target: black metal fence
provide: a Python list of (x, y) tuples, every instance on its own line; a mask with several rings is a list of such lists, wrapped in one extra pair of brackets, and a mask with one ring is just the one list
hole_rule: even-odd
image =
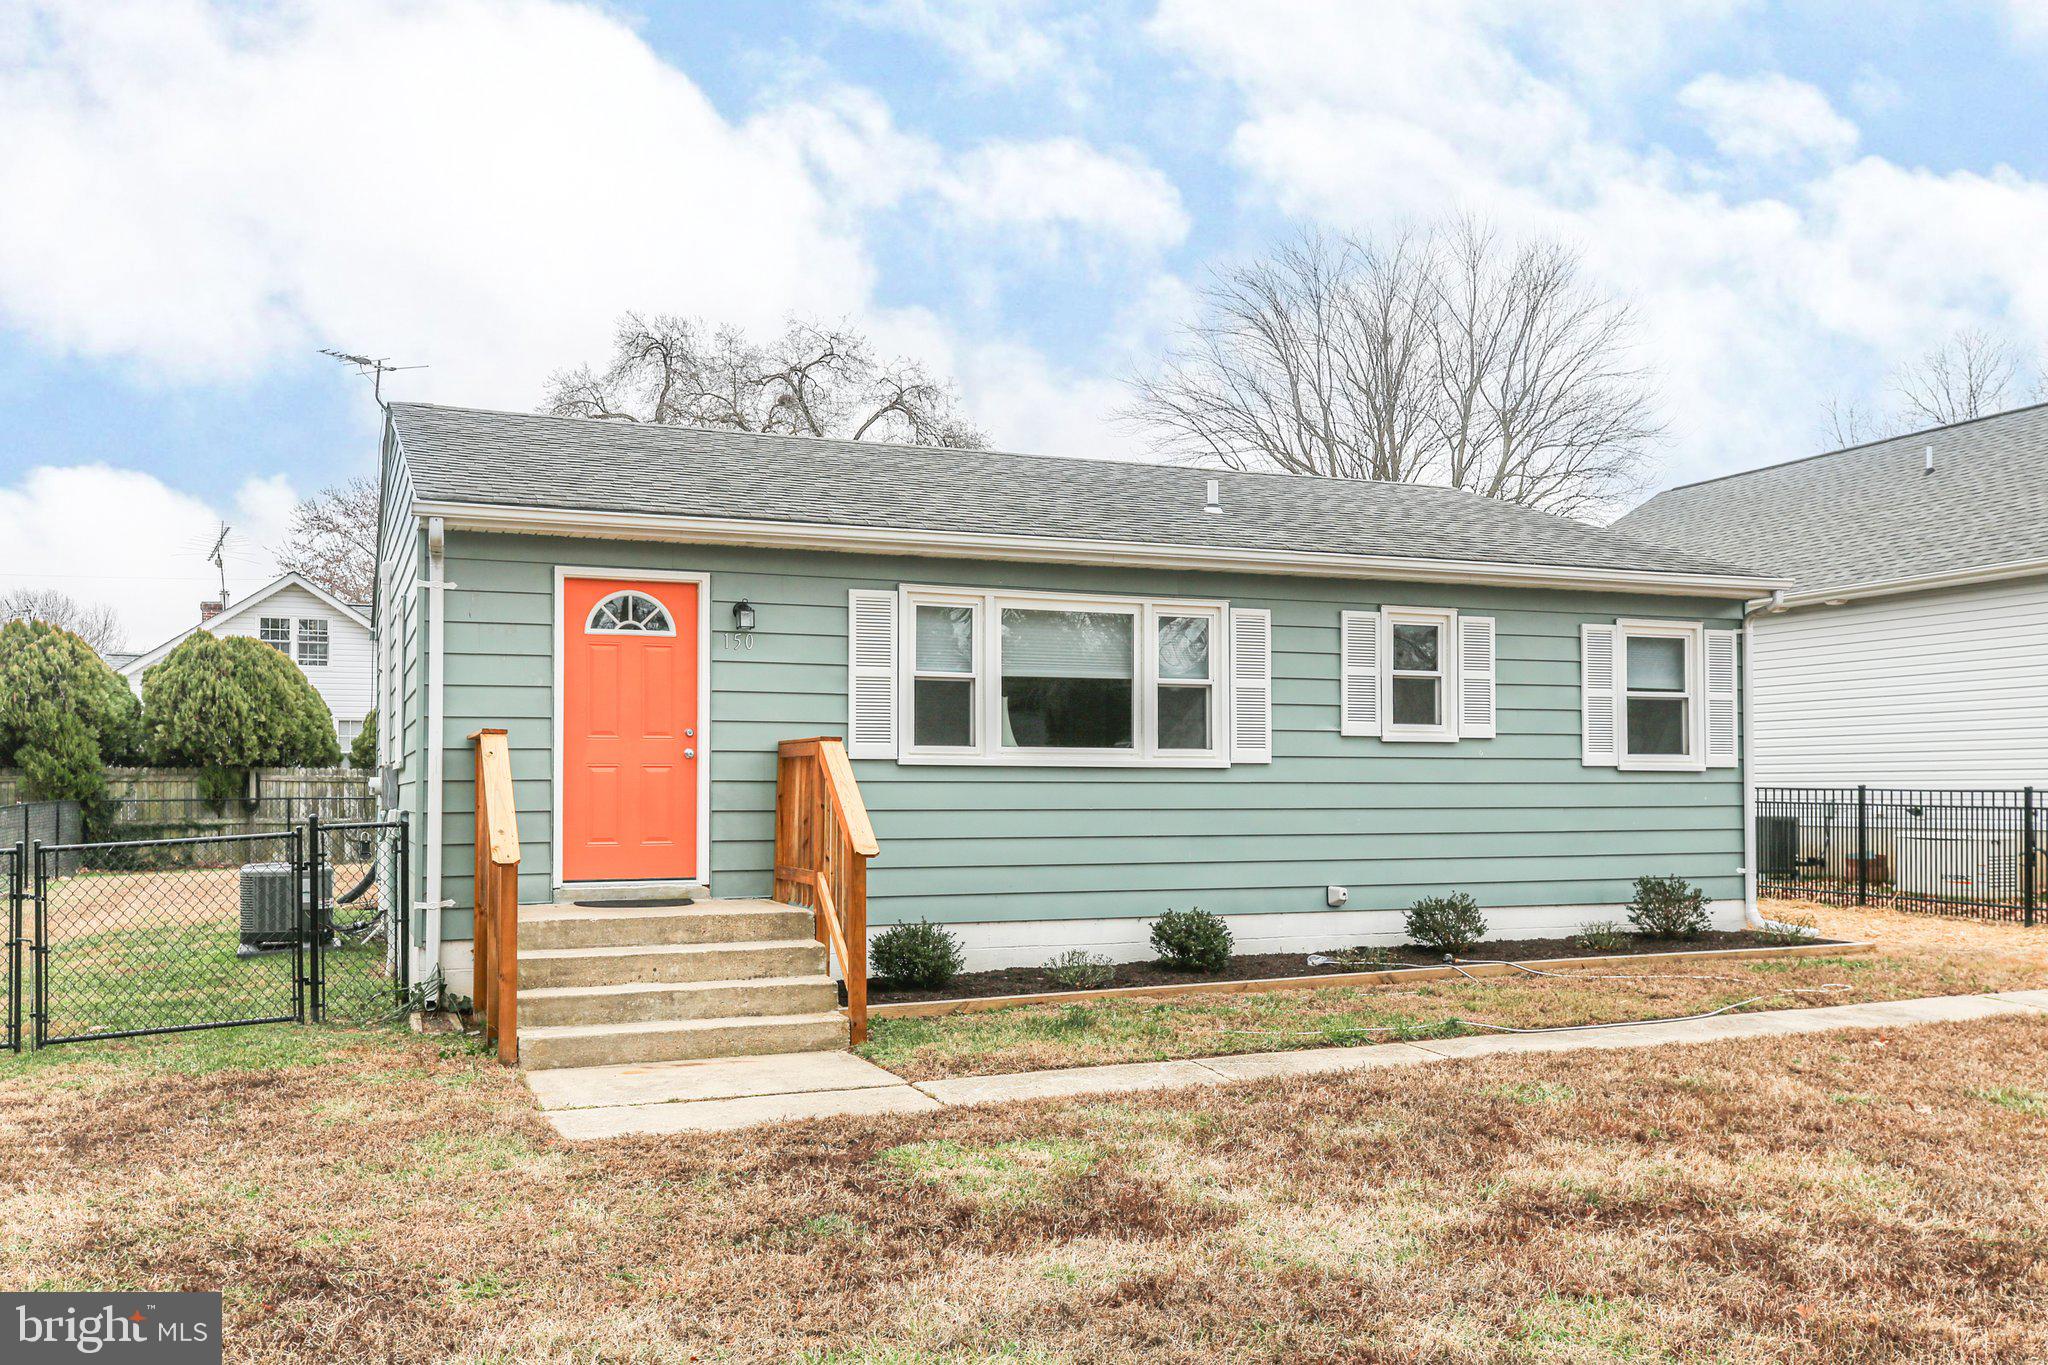
[[(403, 912), (408, 856), (405, 827), (398, 821), (323, 822), (315, 817), (296, 827), (257, 833), (64, 844), (29, 843), (5, 851), (9, 916), (8, 1043), (13, 1048), (254, 1024), (320, 1021), (369, 1022), (397, 1017), (409, 1001), (409, 916)], [(20, 1026), (25, 983), (28, 1027)]]
[(4, 960), (0, 960), (0, 985), (5, 989), (4, 1044), (6, 1050), (19, 1053), (23, 1043), (23, 953), (26, 946), (24, 919), (26, 844), (20, 844), (0, 849), (0, 877), (4, 877), (6, 936)]
[(2034, 923), (2043, 899), (2043, 814), (2036, 790), (1891, 789), (1862, 786), (1843, 788), (1758, 788), (1755, 827), (1759, 895), (1846, 905), (1880, 905), (1900, 910)]

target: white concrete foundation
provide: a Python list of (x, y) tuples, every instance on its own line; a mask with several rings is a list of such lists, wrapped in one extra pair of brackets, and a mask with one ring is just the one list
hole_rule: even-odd
[[(1093, 918), (961, 923), (944, 925), (962, 941), (965, 971), (1041, 965), (1059, 953), (1079, 947), (1122, 963), (1152, 959), (1148, 918)], [(1402, 912), (1330, 910), (1225, 916), (1238, 953), (1310, 952), (1350, 946), (1398, 947), (1408, 941)], [(1490, 940), (1566, 937), (1591, 923), (1612, 922), (1626, 926), (1625, 907), (1611, 904), (1497, 908), (1485, 910)], [(1745, 927), (1745, 910), (1739, 899), (1710, 902), (1713, 929), (1737, 932)], [(870, 941), (888, 926), (870, 926)]]

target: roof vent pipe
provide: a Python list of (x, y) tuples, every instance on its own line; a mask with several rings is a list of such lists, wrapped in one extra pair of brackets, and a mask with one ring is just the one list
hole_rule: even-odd
[(1935, 471), (1934, 449), (1930, 444), (1924, 447), (1924, 456), (1923, 475), (1930, 475)]
[(1215, 478), (1206, 479), (1204, 511), (1210, 513), (1220, 513), (1222, 509), (1220, 501), (1220, 480)]

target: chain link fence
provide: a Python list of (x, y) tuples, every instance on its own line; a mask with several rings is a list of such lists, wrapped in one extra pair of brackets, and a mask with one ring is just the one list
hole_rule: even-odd
[[(5, 851), (10, 926), (7, 994), (9, 1046), (54, 1044), (255, 1024), (326, 1021), (369, 1024), (398, 1018), (409, 1005), (409, 916), (404, 912), (408, 849), (402, 822), (367, 820), (325, 823), (315, 818), (293, 828), (256, 833), (19, 846)], [(27, 1028), (16, 1027), (27, 999)]]

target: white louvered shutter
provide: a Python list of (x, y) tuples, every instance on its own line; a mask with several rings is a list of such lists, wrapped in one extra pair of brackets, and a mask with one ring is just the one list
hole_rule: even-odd
[(890, 759), (897, 756), (897, 592), (853, 589), (849, 594), (849, 717), (847, 750), (850, 757)]
[(1230, 614), (1231, 737), (1230, 752), (1232, 763), (1254, 764), (1271, 763), (1272, 755), (1271, 615), (1266, 609), (1231, 609)]
[(1347, 736), (1378, 736), (1381, 732), (1380, 616), (1376, 611), (1343, 611), (1340, 618), (1340, 734)]
[(1706, 767), (1736, 767), (1739, 761), (1738, 684), (1738, 631), (1709, 629), (1705, 632), (1706, 724)]
[(1496, 632), (1494, 618), (1461, 615), (1458, 619), (1459, 644), (1458, 681), (1458, 732), (1461, 739), (1493, 738), (1496, 734)]
[(1618, 766), (1620, 745), (1620, 716), (1616, 682), (1618, 629), (1615, 625), (1582, 624), (1582, 718), (1583, 764), (1587, 766)]

